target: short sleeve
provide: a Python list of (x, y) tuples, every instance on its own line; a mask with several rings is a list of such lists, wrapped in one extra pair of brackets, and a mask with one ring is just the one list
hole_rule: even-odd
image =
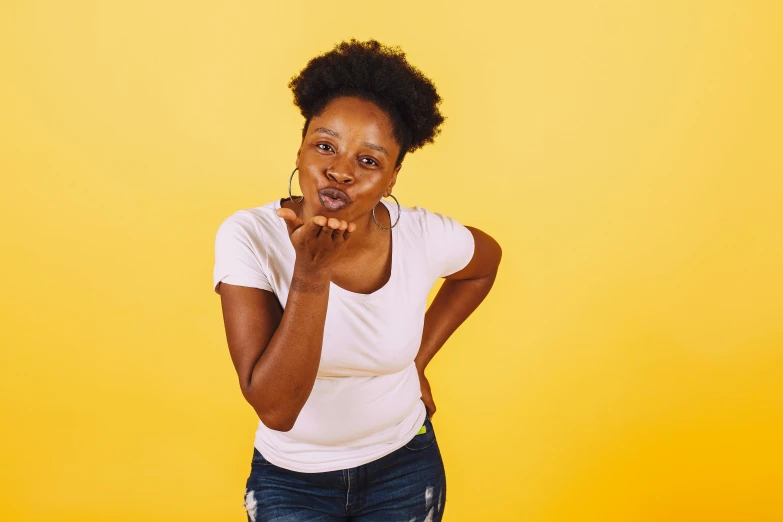
[(425, 241), (425, 247), (431, 270), (434, 277), (439, 278), (445, 277), (461, 270), (471, 261), (475, 248), (473, 235), (467, 228), (451, 217), (429, 211), (425, 209), (420, 209)]
[(217, 286), (219, 282), (241, 286), (257, 288), (268, 291), (272, 291), (265, 269), (262, 240), (258, 232), (258, 227), (253, 224), (253, 216), (244, 215), (241, 211), (229, 217), (220, 225), (217, 231), (215, 241), (215, 262), (213, 272), (213, 290), (218, 293)]

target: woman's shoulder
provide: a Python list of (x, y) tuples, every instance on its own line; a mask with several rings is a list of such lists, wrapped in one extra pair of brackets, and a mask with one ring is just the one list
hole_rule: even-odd
[(280, 227), (280, 219), (275, 210), (279, 207), (279, 199), (260, 206), (244, 208), (236, 210), (225, 218), (220, 225), (219, 229), (228, 229), (246, 235), (252, 236), (258, 239), (270, 239), (274, 240)]
[(226, 217), (224, 221), (233, 221), (241, 223), (251, 223), (255, 222), (262, 223), (274, 222), (273, 218), (277, 218), (276, 209), (281, 207), (278, 199), (260, 206), (237, 209), (233, 213)]
[[(441, 211), (435, 209), (429, 205), (425, 206), (416, 204), (411, 206), (400, 205), (400, 211), (404, 214), (411, 214), (417, 217), (426, 218), (437, 216), (449, 217)], [(385, 201), (392, 212), (396, 212), (397, 205), (392, 201)]]
[(405, 209), (401, 208), (400, 224), (405, 223), (401, 235), (404, 239), (403, 244), (407, 243), (412, 246), (412, 250), (422, 252), (426, 257), (426, 262), (429, 269), (434, 278), (445, 277), (458, 271), (466, 266), (474, 254), (474, 240), (471, 232), (455, 218), (445, 213), (430, 210), (424, 207), (414, 206)]
[[(453, 226), (459, 223), (456, 219), (451, 216), (419, 205), (409, 206), (401, 206), (399, 223), (405, 228), (423, 234), (433, 231), (433, 229), (438, 229), (448, 224)], [(393, 203), (389, 205), (392, 218), (396, 219), (396, 207)]]

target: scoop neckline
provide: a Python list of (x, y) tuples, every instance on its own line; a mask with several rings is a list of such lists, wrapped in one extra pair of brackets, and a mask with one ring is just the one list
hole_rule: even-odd
[[(349, 297), (355, 300), (367, 300), (375, 298), (387, 292), (392, 285), (398, 271), (398, 240), (397, 225), (390, 230), (392, 235), (391, 242), (392, 255), (390, 276), (384, 285), (380, 288), (371, 293), (359, 293), (348, 290), (338, 285), (330, 280), (330, 289), (338, 293)], [(286, 241), (292, 251), (295, 250), (288, 234), (288, 229), (284, 220), (275, 214), (280, 225), (281, 230), (284, 232)], [(384, 200), (380, 200), (382, 204), (386, 207), (391, 220), (393, 217), (393, 212), (390, 204)], [(273, 211), (282, 208), (281, 203), (285, 198), (277, 198), (274, 202)]]

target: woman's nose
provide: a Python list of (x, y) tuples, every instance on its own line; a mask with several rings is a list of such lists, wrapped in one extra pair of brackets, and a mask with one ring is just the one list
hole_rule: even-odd
[(355, 179), (350, 168), (350, 167), (343, 162), (338, 162), (327, 169), (327, 175), (331, 180), (341, 184), (350, 183)]

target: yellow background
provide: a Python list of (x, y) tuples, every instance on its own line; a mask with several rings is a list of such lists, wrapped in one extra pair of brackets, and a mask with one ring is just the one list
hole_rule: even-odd
[(783, 521), (783, 180), (783, 5), (779, 2), (429, 2), (391, 2), (4, 2), (0, 7), (0, 205), (2, 265), (0, 392), (0, 519), (11, 521), (239, 521), (257, 417), (241, 396), (227, 350), (218, 296), (211, 291), (214, 237), (219, 222), (237, 209), (258, 206), (285, 194), (303, 124), (286, 84), (310, 59), (350, 36), (401, 45), (410, 61), (436, 82), (448, 120), (437, 142), (407, 157), (395, 191), (401, 202), (445, 213), (494, 235), (504, 248), (502, 269), (490, 297), (442, 349), (428, 370), (438, 408), (434, 421), (448, 474), (447, 521)]

